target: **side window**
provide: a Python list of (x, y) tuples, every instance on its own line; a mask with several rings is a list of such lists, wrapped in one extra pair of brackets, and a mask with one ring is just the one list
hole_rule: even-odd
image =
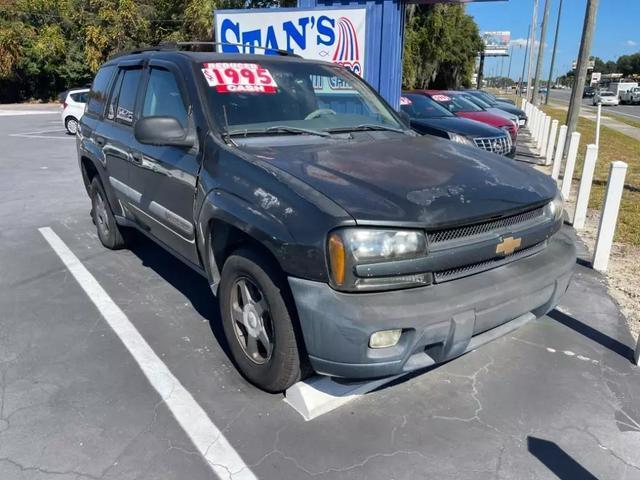
[(134, 109), (138, 85), (141, 75), (141, 68), (134, 69), (121, 69), (119, 73), (113, 89), (107, 113), (107, 118), (126, 125), (132, 125), (134, 118)]
[(150, 71), (148, 86), (145, 94), (142, 112), (142, 117), (159, 116), (168, 116), (176, 118), (185, 129), (188, 124), (188, 111), (181, 93), (176, 79), (173, 73), (164, 69), (152, 67)]
[(93, 81), (91, 90), (89, 94), (89, 99), (86, 111), (100, 116), (103, 113), (108, 93), (108, 89), (115, 67), (113, 66), (108, 66), (100, 69)]

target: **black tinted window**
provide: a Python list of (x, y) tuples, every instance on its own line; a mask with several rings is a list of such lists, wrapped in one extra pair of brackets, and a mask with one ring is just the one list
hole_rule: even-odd
[(188, 117), (187, 109), (174, 74), (170, 71), (158, 68), (151, 68), (150, 73), (149, 80), (145, 96), (142, 114), (143, 117), (157, 116), (168, 116), (176, 118), (185, 129), (188, 123), (187, 117)]
[(76, 102), (82, 103), (86, 103), (87, 101), (88, 94), (87, 92), (83, 92), (81, 93), (77, 93), (71, 94), (71, 98)]
[(104, 109), (108, 93), (108, 89), (115, 67), (110, 66), (108, 67), (104, 67), (99, 70), (93, 82), (91, 91), (89, 95), (89, 100), (87, 108), (87, 111), (99, 115), (101, 115)]

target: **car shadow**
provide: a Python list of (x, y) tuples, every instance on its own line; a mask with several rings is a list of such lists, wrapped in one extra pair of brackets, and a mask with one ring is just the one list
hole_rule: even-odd
[(528, 451), (547, 467), (555, 476), (562, 480), (576, 479), (587, 480), (597, 480), (597, 478), (562, 449), (554, 442), (535, 437), (527, 436), (527, 443)]
[(621, 342), (568, 315), (556, 309), (547, 314), (549, 317), (606, 348), (629, 360), (633, 360), (634, 353), (633, 349)]
[(201, 316), (207, 320), (213, 334), (224, 353), (231, 359), (229, 348), (223, 331), (217, 298), (213, 295), (207, 279), (186, 265), (164, 249), (138, 232), (132, 232), (134, 240), (128, 248), (132, 253), (138, 257), (144, 266), (153, 270), (187, 298), (193, 307)]

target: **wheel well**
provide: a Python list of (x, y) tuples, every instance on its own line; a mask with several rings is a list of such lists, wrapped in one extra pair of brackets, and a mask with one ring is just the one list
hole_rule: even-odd
[(97, 169), (93, 163), (86, 157), (81, 157), (81, 168), (83, 181), (88, 192), (88, 190), (90, 185), (94, 177), (98, 175)]
[(65, 124), (66, 126), (66, 124), (69, 119), (73, 119), (77, 121), (79, 120), (74, 116), (72, 115), (67, 115), (64, 120)]
[(209, 225), (210, 247), (213, 253), (215, 262), (220, 272), (227, 258), (236, 250), (241, 247), (247, 247), (257, 251), (274, 262), (274, 264), (281, 268), (277, 259), (269, 249), (253, 237), (239, 229), (228, 223), (220, 220), (212, 220)]

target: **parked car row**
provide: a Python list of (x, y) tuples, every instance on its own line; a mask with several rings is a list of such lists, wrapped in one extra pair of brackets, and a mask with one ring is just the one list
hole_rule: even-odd
[(501, 155), (514, 156), (519, 128), (526, 125), (527, 119), (526, 113), (510, 102), (502, 100), (486, 92), (476, 90), (456, 91), (426, 90), (404, 91), (401, 100), (401, 110), (409, 117), (412, 128), (423, 134), (429, 134), (451, 139), (458, 143), (468, 144)]

